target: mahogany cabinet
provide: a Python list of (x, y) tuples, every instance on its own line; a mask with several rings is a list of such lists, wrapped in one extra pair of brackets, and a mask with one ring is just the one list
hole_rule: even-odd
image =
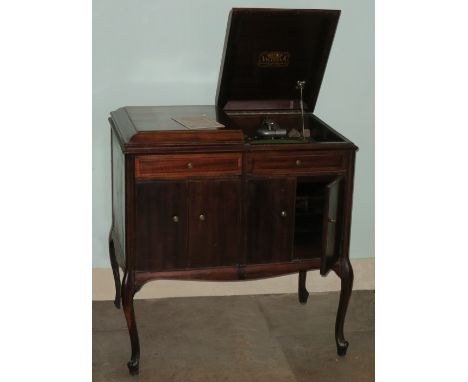
[[(340, 11), (303, 10), (233, 9), (230, 17), (216, 102), (215, 106), (136, 106), (119, 108), (110, 114), (112, 157), (112, 224), (109, 240), (110, 257), (116, 286), (115, 305), (119, 308), (122, 301), (130, 335), (132, 354), (128, 367), (132, 374), (138, 374), (140, 349), (133, 303), (134, 294), (148, 281), (162, 279), (229, 281), (255, 279), (297, 273), (299, 302), (306, 303), (308, 295), (305, 285), (307, 270), (319, 270), (324, 277), (332, 269), (341, 279), (341, 292), (335, 328), (338, 355), (345, 355), (348, 345), (343, 333), (344, 320), (353, 282), (349, 251), (353, 182), (356, 146), (313, 114), (314, 107)], [(225, 127), (194, 129), (175, 120), (200, 115)], [(259, 139), (258, 134), (265, 122), (272, 121), (289, 135), (278, 138)], [(300, 97), (294, 85), (298, 79), (307, 85)], [(282, 34), (280, 25), (293, 30), (291, 36)], [(119, 275), (119, 266), (125, 274), (121, 282)], [(296, 137), (302, 127), (303, 135)], [(247, 61), (252, 55), (258, 59)]]

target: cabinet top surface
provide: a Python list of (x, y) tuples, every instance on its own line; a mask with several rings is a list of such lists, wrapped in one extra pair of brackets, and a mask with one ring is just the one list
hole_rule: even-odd
[[(200, 152), (205, 147), (209, 149), (245, 150), (286, 149), (357, 149), (354, 144), (311, 113), (305, 114), (305, 121), (311, 132), (311, 140), (303, 143), (288, 144), (275, 142), (271, 144), (249, 144), (248, 136), (255, 131), (266, 117), (276, 119), (285, 129), (299, 128), (301, 123), (301, 115), (296, 111), (272, 111), (267, 113), (263, 111), (251, 111), (243, 113), (234, 113), (226, 112), (213, 105), (201, 105), (199, 106), (133, 106), (123, 107), (111, 112), (110, 122), (117, 135), (123, 149), (127, 152), (138, 152), (142, 153), (160, 149), (184, 149), (189, 150), (191, 146)], [(213, 128), (191, 129), (173, 120), (186, 118), (195, 116), (203, 116), (214, 122), (222, 124), (224, 128)]]
[(206, 106), (133, 106), (125, 107), (125, 109), (131, 122), (134, 126), (137, 132), (164, 131), (178, 131), (189, 130), (188, 128), (177, 122), (172, 118), (182, 118), (197, 115), (205, 115), (210, 119), (217, 120), (217, 108), (214, 106)]

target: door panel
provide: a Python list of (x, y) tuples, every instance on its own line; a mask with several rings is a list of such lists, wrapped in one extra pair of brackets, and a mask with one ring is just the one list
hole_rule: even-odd
[(234, 265), (239, 264), (241, 252), (241, 179), (233, 179), (198, 181), (191, 181), (189, 188), (189, 254), (188, 267), (192, 268)]
[(340, 206), (340, 196), (343, 177), (340, 176), (328, 184), (325, 189), (325, 211), (323, 223), (323, 247), (321, 263), (321, 274), (325, 274), (330, 268), (331, 261), (338, 253), (338, 242), (339, 232), (338, 232), (341, 222), (339, 210)]
[(155, 271), (186, 268), (187, 260), (187, 238), (188, 218), (187, 203), (188, 187), (186, 181), (153, 181), (136, 184), (136, 269), (144, 271)]
[(294, 223), (295, 178), (282, 177), (280, 178), (252, 178), (248, 180), (247, 193), (248, 200), (247, 207), (247, 264), (253, 264), (275, 262), (288, 262), (292, 260), (292, 254)]

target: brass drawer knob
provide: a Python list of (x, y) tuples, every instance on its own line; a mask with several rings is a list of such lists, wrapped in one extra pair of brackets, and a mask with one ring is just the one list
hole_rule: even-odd
[(287, 217), (287, 212), (283, 210), (283, 212), (282, 210), (280, 216), (283, 218)]
[(298, 159), (297, 158), (296, 162), (295, 162), (297, 167), (301, 167), (302, 165), (302, 161)]
[(204, 214), (200, 214), (199, 218), (201, 221), (205, 221), (205, 215)]
[(176, 215), (175, 214), (172, 218), (173, 222), (175, 223), (179, 222), (179, 217)]
[(193, 164), (192, 163), (188, 163), (187, 166), (187, 168), (192, 169), (193, 168)]

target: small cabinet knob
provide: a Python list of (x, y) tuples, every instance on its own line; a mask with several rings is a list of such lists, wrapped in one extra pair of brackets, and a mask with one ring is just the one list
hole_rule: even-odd
[(295, 162), (297, 167), (301, 167), (302, 165), (302, 161), (298, 159), (297, 158), (296, 162)]
[(201, 221), (205, 221), (205, 215), (204, 214), (200, 214), (199, 218), (200, 220)]
[(280, 215), (282, 218), (286, 218), (287, 214), (287, 212), (283, 210), (284, 211), (281, 211)]
[(172, 218), (172, 221), (175, 223), (179, 222), (179, 217), (176, 215), (175, 214)]
[(329, 217), (328, 220), (328, 222), (332, 223), (336, 223), (336, 219), (333, 219)]
[(192, 169), (193, 168), (193, 164), (189, 162), (187, 165), (187, 168)]

